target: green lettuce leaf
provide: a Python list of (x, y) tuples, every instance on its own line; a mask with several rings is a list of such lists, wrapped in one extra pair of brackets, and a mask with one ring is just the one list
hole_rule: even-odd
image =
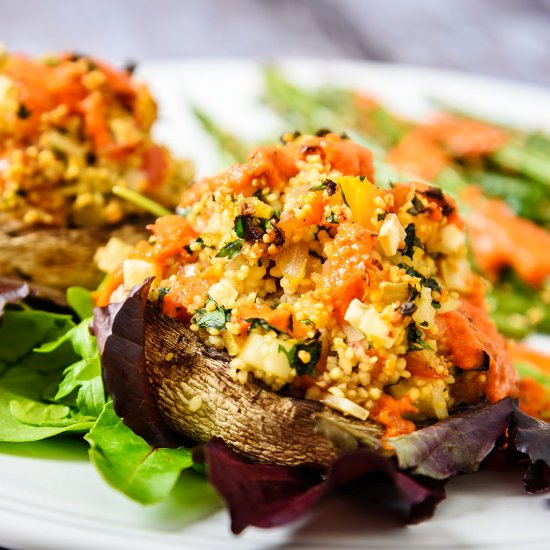
[(90, 291), (82, 287), (70, 287), (67, 291), (66, 296), (68, 304), (76, 313), (81, 320), (88, 318), (93, 316), (93, 309), (94, 305)]
[(0, 333), (0, 364), (5, 368), (16, 363), (32, 352), (34, 348), (45, 342), (56, 339), (67, 332), (74, 324), (70, 316), (34, 310), (26, 311), (6, 310)]
[(90, 445), (90, 458), (108, 483), (131, 498), (145, 504), (155, 503), (167, 497), (174, 487), (182, 471), (192, 466), (191, 450), (181, 447), (174, 449), (152, 447), (128, 428), (116, 414), (111, 402), (107, 402), (96, 423), (85, 437)]
[(91, 426), (93, 422), (74, 417), (69, 408), (56, 404), (52, 409), (52, 405), (43, 401), (41, 395), (41, 389), (47, 387), (57, 375), (50, 373), (43, 373), (36, 370), (29, 370), (23, 367), (17, 367), (9, 370), (0, 379), (0, 441), (11, 442), (22, 442), (35, 441), (54, 436), (66, 432), (86, 432)]
[[(0, 331), (0, 361), (4, 371), (0, 378), (0, 441), (11, 442), (30, 442), (69, 432), (87, 433), (102, 410), (106, 401), (102, 379), (99, 355), (95, 338), (89, 333), (90, 317), (75, 326), (71, 316), (32, 310), (7, 310)], [(86, 298), (82, 292), (76, 296), (84, 313)]]

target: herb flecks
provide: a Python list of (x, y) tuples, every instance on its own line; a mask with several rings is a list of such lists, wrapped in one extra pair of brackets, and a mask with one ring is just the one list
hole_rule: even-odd
[(415, 322), (411, 321), (407, 328), (408, 351), (419, 351), (423, 349), (433, 350), (423, 339), (424, 334), (421, 329), (417, 326)]
[(22, 120), (28, 119), (31, 115), (32, 114), (30, 110), (28, 109), (24, 103), (20, 103), (19, 107), (17, 111), (17, 117)]
[(283, 345), (279, 345), (278, 352), (285, 353), (291, 367), (295, 369), (298, 375), (305, 375), (316, 376), (316, 366), (319, 361), (321, 354), (321, 341), (314, 339), (309, 339), (295, 345), (288, 351)]
[(400, 251), (403, 255), (413, 259), (414, 253), (414, 247), (417, 247), (423, 249), (423, 244), (420, 239), (416, 235), (416, 228), (414, 223), (409, 223), (405, 229), (405, 247)]
[(411, 201), (412, 206), (407, 211), (410, 215), (416, 216), (424, 212), (428, 209), (415, 193)]
[(267, 332), (274, 331), (277, 335), (284, 332), (271, 325), (264, 319), (260, 318), (249, 318), (244, 321), (250, 324), (249, 330), (257, 329), (261, 329)]
[(230, 321), (231, 310), (225, 308), (219, 305), (214, 300), (208, 299), (207, 304), (214, 302), (215, 306), (215, 310), (210, 310), (206, 307), (198, 310), (192, 318), (191, 322), (201, 328), (223, 330), (226, 323)]
[(243, 239), (240, 238), (235, 240), (228, 243), (219, 250), (215, 257), (219, 257), (223, 258), (225, 257), (231, 259), (238, 255), (242, 249), (244, 243)]
[(332, 211), (331, 211), (329, 216), (326, 217), (326, 221), (329, 223), (333, 224), (337, 224), (339, 223), (339, 219), (337, 215)]

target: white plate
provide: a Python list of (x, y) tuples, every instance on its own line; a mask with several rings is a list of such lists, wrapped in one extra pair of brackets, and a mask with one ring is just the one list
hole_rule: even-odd
[[(518, 473), (483, 472), (453, 479), (448, 487), (448, 498), (438, 508), (434, 519), (417, 526), (403, 527), (373, 511), (366, 516), (341, 498), (332, 498), (320, 504), (309, 518), (289, 527), (265, 531), (251, 528), (238, 538), (230, 535), (228, 515), (215, 498), (201, 503), (187, 503), (179, 490), (169, 502), (144, 508), (108, 487), (86, 459), (85, 446), (70, 441), (40, 442), (29, 455), (29, 445), (0, 445), (0, 545), (14, 549), (78, 550), (85, 549), (128, 550), (218, 548), (250, 549), (303, 547), (307, 548), (456, 549), (546, 549), (550, 547), (550, 512), (547, 496), (527, 496), (523, 491)], [(251, 61), (161, 62), (143, 66), (139, 74), (150, 83), (160, 104), (161, 119), (156, 130), (158, 135), (178, 153), (196, 159), (200, 176), (216, 170), (216, 151), (188, 112), (190, 103), (198, 104), (225, 125), (252, 139), (264, 139), (284, 130), (279, 120), (259, 105), (258, 96), (262, 86), (257, 64)], [(360, 88), (373, 92), (396, 109), (408, 115), (422, 115), (428, 108), (426, 97), (434, 97), (499, 120), (528, 127), (550, 128), (550, 92), (509, 82), (417, 68), (353, 62), (304, 61), (283, 63), (289, 75), (301, 83), (309, 85), (329, 83)], [(550, 350), (549, 339), (537, 338), (536, 345)], [(39, 448), (38, 458), (31, 453)]]

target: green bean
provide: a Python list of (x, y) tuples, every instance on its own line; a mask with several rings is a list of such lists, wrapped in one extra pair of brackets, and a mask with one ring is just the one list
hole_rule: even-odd
[(466, 177), (472, 183), (478, 184), (486, 195), (504, 200), (518, 216), (525, 218), (542, 225), (550, 224), (550, 198), (547, 187), (536, 181), (495, 172), (483, 171), (467, 172)]
[(509, 143), (496, 151), (489, 155), (489, 158), (502, 168), (516, 172), (524, 175), (547, 186), (550, 186), (550, 159), (546, 159), (543, 155), (530, 150), (518, 143)]
[(247, 159), (250, 147), (234, 135), (221, 128), (211, 117), (197, 107), (192, 107), (192, 113), (199, 122), (208, 135), (213, 138), (221, 153), (228, 157), (230, 162), (243, 162)]
[(529, 364), (521, 362), (515, 362), (514, 365), (520, 376), (522, 378), (528, 377), (534, 380), (544, 388), (548, 391), (550, 391), (550, 376), (543, 371)]

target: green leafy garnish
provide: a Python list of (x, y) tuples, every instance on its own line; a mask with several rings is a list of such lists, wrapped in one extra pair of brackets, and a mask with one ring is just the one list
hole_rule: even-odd
[(238, 254), (239, 254), (242, 249), (244, 243), (243, 239), (239, 238), (226, 244), (225, 246), (220, 249), (216, 255), (216, 257), (226, 257), (230, 259), (234, 258)]
[(85, 319), (93, 316), (93, 309), (94, 305), (91, 296), (90, 291), (82, 287), (70, 287), (67, 291), (66, 295), (68, 304), (77, 314), (80, 319)]
[[(210, 312), (205, 308), (199, 309), (192, 318), (192, 322), (201, 328), (208, 328), (220, 330), (224, 329), (225, 325), (230, 319), (231, 310), (226, 309), (216, 303), (216, 308)], [(213, 302), (213, 300), (209, 300), (209, 302)]]
[(234, 229), (237, 236), (242, 239), (250, 243), (253, 243), (262, 239), (263, 235), (270, 229), (273, 227), (270, 221), (265, 218), (254, 217), (250, 215), (238, 215), (235, 219)]
[[(295, 369), (298, 375), (309, 375), (314, 376), (316, 373), (316, 367), (321, 355), (321, 342), (315, 339), (311, 339), (294, 345), (289, 351), (283, 345), (279, 345), (278, 351), (285, 354), (291, 367)], [(299, 357), (299, 351), (303, 351), (309, 354), (309, 360), (305, 362)]]
[(326, 181), (314, 185), (310, 187), (310, 190), (313, 191), (319, 191), (326, 190), (327, 188), (327, 183)]
[(113, 194), (133, 204), (157, 217), (165, 216), (171, 214), (171, 211), (170, 211), (160, 204), (145, 196), (129, 188), (116, 185), (112, 189)]
[(408, 351), (419, 351), (423, 349), (433, 350), (423, 339), (423, 333), (413, 321), (407, 326), (407, 339), (409, 343)]

